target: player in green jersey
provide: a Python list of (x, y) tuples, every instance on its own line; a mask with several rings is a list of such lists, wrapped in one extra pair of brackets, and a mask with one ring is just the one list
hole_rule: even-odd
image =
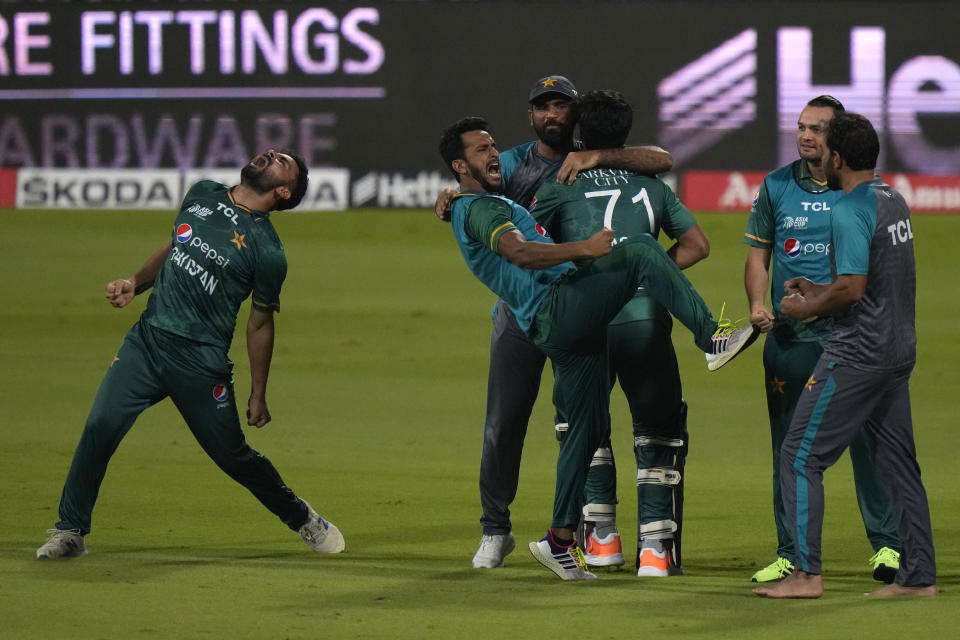
[(282, 246), (272, 225), (269, 212), (294, 208), (306, 193), (308, 170), (299, 157), (270, 150), (258, 155), (242, 168), (240, 185), (230, 187), (206, 180), (196, 184), (186, 193), (172, 230), (172, 239), (150, 257), (133, 276), (106, 284), (106, 298), (114, 307), (123, 308), (138, 294), (154, 287), (145, 311), (129, 332), (100, 385), (67, 476), (59, 506), (59, 521), (37, 553), (38, 558), (78, 557), (87, 554), (84, 538), (91, 530), (92, 512), (111, 456), (140, 413), (169, 396), (203, 449), (225, 473), (248, 489), (255, 497), (317, 552), (332, 553), (344, 550), (342, 533), (287, 487), (269, 460), (246, 444), (239, 420), (228, 353), (241, 303), (253, 294), (246, 334), (252, 384), (246, 412), (247, 424), (260, 428), (272, 420), (265, 397), (274, 339), (273, 313), (279, 310), (279, 294), (288, 267)]
[[(593, 579), (575, 545), (574, 530), (580, 518), (586, 474), (599, 442), (609, 438), (609, 374), (606, 355), (607, 325), (642, 286), (694, 333), (696, 344), (706, 352), (709, 370), (716, 370), (748, 346), (757, 335), (755, 328), (734, 329), (720, 326), (696, 291), (660, 245), (647, 233), (612, 247), (613, 232), (607, 227), (583, 241), (554, 244), (522, 206), (495, 194), (501, 183), (499, 153), (483, 119), (465, 118), (445, 129), (439, 149), (443, 158), (460, 183), (461, 193), (453, 202), (451, 219), (454, 235), (470, 271), (509, 306), (519, 326), (551, 360), (555, 370), (554, 403), (569, 420), (569, 429), (559, 449), (553, 519), (546, 537), (529, 545), (533, 557), (564, 580)], [(574, 266), (572, 260), (595, 258)]]
[[(642, 287), (609, 324), (607, 336), (611, 388), (618, 379), (628, 401), (632, 415), (637, 469), (638, 523), (637, 571), (640, 576), (665, 576), (681, 572), (680, 546), (683, 496), (683, 467), (688, 439), (678, 366), (671, 338), (672, 318)], [(613, 228), (615, 244), (641, 235), (657, 237), (661, 230), (677, 241), (667, 253), (681, 269), (692, 265), (709, 254), (709, 243), (693, 216), (665, 183), (657, 178), (602, 166), (580, 171), (571, 187), (548, 179), (538, 190), (531, 213), (557, 243), (584, 240), (603, 227)], [(578, 108), (581, 140), (587, 149), (620, 147), (625, 143), (632, 124), (632, 108), (622, 94), (614, 91), (592, 91), (582, 96)], [(615, 503), (616, 479), (611, 466), (598, 465), (596, 453), (587, 480), (586, 520), (593, 511), (605, 515), (606, 505)], [(588, 565), (591, 550), (608, 542), (594, 531), (587, 534)]]
[(831, 224), (834, 273), (833, 282), (818, 284), (799, 276), (785, 282), (779, 309), (798, 323), (829, 316), (835, 318), (830, 337), (800, 396), (781, 450), (781, 491), (793, 543), (795, 571), (777, 584), (755, 588), (755, 594), (771, 598), (820, 598), (824, 592), (821, 550), (824, 505), (823, 476), (858, 436), (865, 434), (873, 444), (874, 461), (891, 496), (902, 549), (893, 583), (865, 595), (876, 596), (937, 596), (936, 569), (929, 506), (916, 453), (908, 383), (916, 362), (916, 270), (911, 215), (903, 197), (874, 172), (880, 147), (878, 135), (868, 119), (859, 114), (839, 113), (828, 124), (821, 163), (830, 189), (842, 189), (844, 196), (835, 203)]
[[(833, 96), (819, 96), (808, 103), (799, 115), (796, 136), (799, 159), (765, 177), (750, 213), (743, 242), (750, 246), (745, 267), (745, 286), (751, 311), (751, 319), (766, 335), (763, 358), (773, 457), (773, 503), (778, 542), (776, 561), (753, 574), (753, 582), (768, 582), (781, 579), (794, 570), (790, 558), (795, 554), (780, 489), (780, 463), (781, 447), (801, 394), (830, 334), (832, 321), (827, 317), (807, 324), (792, 320), (781, 312), (780, 304), (785, 282), (792, 278), (803, 277), (820, 284), (831, 280), (831, 221), (833, 205), (844, 195), (840, 190), (829, 190), (821, 160), (827, 122), (845, 109)], [(891, 499), (877, 473), (872, 443), (861, 433), (851, 444), (850, 451), (857, 497), (866, 532), (874, 552), (871, 560), (875, 578), (888, 583), (893, 581), (899, 562), (900, 541), (893, 516)], [(765, 305), (767, 292), (771, 294), (771, 307)]]

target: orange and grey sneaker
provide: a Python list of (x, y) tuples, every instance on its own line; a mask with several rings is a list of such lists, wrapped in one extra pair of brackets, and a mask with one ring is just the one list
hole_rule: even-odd
[(598, 538), (594, 529), (587, 538), (584, 559), (587, 565), (592, 567), (615, 566), (623, 565), (625, 561), (622, 551), (621, 539), (619, 533), (615, 531), (602, 538)]
[(644, 541), (639, 554), (637, 576), (641, 577), (645, 576), (662, 577), (670, 576), (671, 561), (671, 554), (664, 546), (660, 540)]

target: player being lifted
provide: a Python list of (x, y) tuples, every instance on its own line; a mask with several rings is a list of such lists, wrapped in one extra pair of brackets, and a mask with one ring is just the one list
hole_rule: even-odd
[[(686, 412), (677, 360), (671, 337), (672, 319), (666, 309), (641, 288), (610, 323), (607, 334), (611, 389), (618, 379), (627, 398), (633, 422), (634, 448), (637, 467), (638, 531), (637, 571), (639, 576), (663, 576), (681, 572), (681, 547), (684, 462), (687, 450)], [(538, 191), (531, 213), (557, 243), (585, 240), (605, 226), (613, 229), (614, 241), (620, 243), (641, 235), (656, 237), (661, 230), (677, 241), (666, 253), (682, 270), (707, 256), (709, 243), (693, 216), (663, 181), (627, 171), (607, 167), (580, 171), (571, 187), (547, 180)], [(578, 104), (578, 119), (581, 142), (586, 149), (619, 148), (625, 144), (632, 126), (632, 108), (621, 93), (613, 91), (592, 91), (583, 95)], [(596, 475), (596, 454), (587, 479), (587, 495), (615, 495), (616, 477)], [(592, 538), (586, 549), (604, 541), (594, 532), (583, 532)], [(603, 509), (603, 505), (587, 504), (584, 514)], [(606, 489), (594, 486), (599, 481), (613, 485)]]
[(597, 577), (586, 570), (573, 535), (580, 518), (585, 478), (598, 444), (609, 435), (609, 378), (606, 347), (607, 325), (642, 285), (694, 334), (696, 344), (707, 353), (708, 368), (714, 371), (750, 345), (758, 333), (753, 327), (743, 329), (721, 328), (693, 287), (659, 244), (648, 234), (612, 246), (613, 232), (607, 227), (583, 241), (555, 244), (537, 230), (537, 223), (524, 208), (496, 194), (501, 182), (499, 155), (485, 120), (467, 117), (444, 130), (439, 153), (460, 183), (460, 196), (454, 200), (451, 221), (455, 238), (470, 271), (509, 306), (520, 327), (553, 362), (555, 374), (554, 400), (559, 410), (569, 419), (569, 429), (559, 449), (553, 521), (545, 538), (529, 544), (532, 556), (564, 580), (591, 579)]

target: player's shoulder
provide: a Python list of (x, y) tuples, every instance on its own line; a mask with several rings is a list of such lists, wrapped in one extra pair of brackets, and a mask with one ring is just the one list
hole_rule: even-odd
[(221, 183), (211, 180), (200, 180), (192, 185), (187, 192), (187, 197), (193, 198), (202, 197), (218, 197), (227, 193), (230, 187)]
[(792, 183), (796, 183), (796, 177), (799, 166), (802, 161), (798, 159), (786, 165), (780, 167), (768, 173), (764, 178), (764, 182), (769, 188), (773, 186), (786, 186)]
[(500, 152), (500, 161), (502, 169), (509, 175), (513, 170), (523, 164), (531, 154), (536, 141), (531, 141), (515, 146), (504, 151)]
[(536, 143), (536, 141), (529, 141), (504, 150), (499, 154), (502, 156), (510, 156), (517, 159), (522, 159), (527, 155)]
[(500, 196), (492, 194), (484, 194), (482, 195), (476, 195), (468, 205), (470, 212), (479, 211), (495, 214), (503, 214), (512, 216), (514, 204), (506, 199)]

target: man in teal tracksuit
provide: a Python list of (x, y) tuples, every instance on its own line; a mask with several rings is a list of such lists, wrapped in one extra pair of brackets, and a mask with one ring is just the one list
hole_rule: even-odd
[(241, 303), (252, 294), (252, 304), (246, 332), (252, 388), (247, 407), (247, 423), (262, 428), (271, 418), (266, 402), (266, 386), (274, 339), (273, 313), (279, 310), (280, 292), (288, 267), (282, 245), (270, 221), (270, 211), (290, 209), (300, 202), (307, 187), (307, 169), (299, 157), (270, 150), (253, 158), (241, 171), (241, 183), (233, 187), (201, 180), (187, 192), (172, 230), (172, 237), (134, 276), (108, 283), (105, 296), (116, 307), (124, 307), (138, 294), (153, 287), (145, 312), (129, 332), (99, 387), (65, 483), (59, 505), (59, 520), (46, 543), (37, 550), (37, 558), (77, 557), (87, 554), (84, 538), (91, 530), (92, 512), (111, 456), (142, 411), (169, 396), (203, 449), (225, 473), (247, 488), (257, 499), (317, 552), (340, 552), (344, 547), (342, 534), (285, 485), (271, 462), (246, 444), (239, 421), (228, 353)]
[[(808, 103), (798, 119), (797, 142), (800, 159), (769, 174), (764, 180), (750, 213), (744, 240), (750, 247), (745, 270), (745, 284), (753, 323), (766, 333), (763, 357), (765, 384), (773, 451), (773, 502), (778, 541), (777, 560), (754, 574), (752, 581), (767, 582), (782, 579), (794, 569), (790, 559), (794, 552), (780, 489), (780, 450), (801, 393), (830, 335), (833, 320), (824, 317), (809, 323), (798, 322), (781, 313), (780, 302), (786, 281), (795, 277), (805, 277), (819, 284), (831, 281), (831, 218), (833, 205), (843, 196), (843, 191), (828, 189), (821, 160), (827, 121), (844, 110), (842, 104), (831, 96), (819, 96)], [(893, 516), (891, 499), (877, 474), (872, 443), (865, 434), (859, 434), (850, 447), (857, 497), (867, 535), (875, 553), (871, 559), (876, 579), (891, 583), (897, 571), (900, 543)], [(771, 294), (771, 308), (764, 304), (768, 290)]]
[(876, 466), (890, 492), (902, 551), (893, 583), (866, 595), (877, 596), (937, 596), (936, 569), (929, 508), (914, 441), (909, 382), (916, 360), (916, 272), (912, 224), (905, 198), (875, 174), (880, 141), (870, 121), (858, 114), (840, 113), (829, 122), (824, 145), (823, 166), (829, 187), (845, 194), (835, 205), (831, 226), (834, 250), (832, 283), (817, 284), (800, 276), (786, 281), (780, 304), (782, 313), (799, 322), (830, 315), (835, 319), (831, 335), (800, 396), (781, 451), (781, 492), (793, 545), (794, 571), (779, 583), (754, 589), (755, 594), (771, 598), (819, 598), (823, 593), (821, 546), (824, 506), (823, 476), (859, 434), (866, 434), (873, 444)]

